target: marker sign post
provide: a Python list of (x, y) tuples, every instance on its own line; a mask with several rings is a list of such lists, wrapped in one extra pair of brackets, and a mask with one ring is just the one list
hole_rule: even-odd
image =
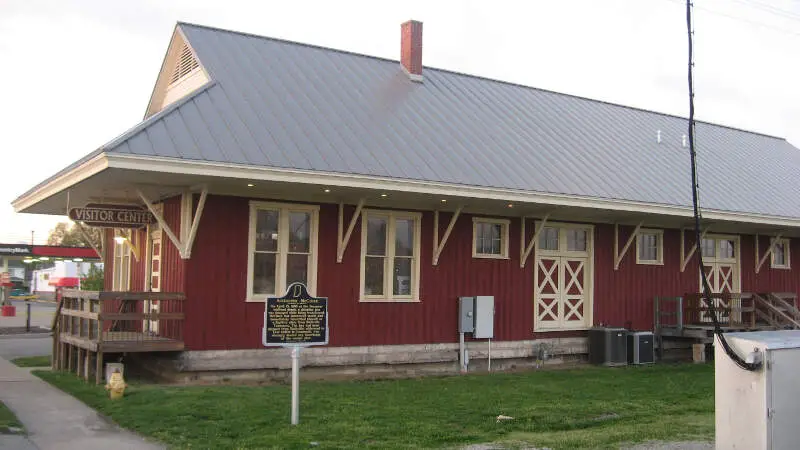
[(267, 347), (276, 346), (290, 348), (292, 361), (292, 391), (291, 424), (296, 426), (299, 422), (299, 358), (301, 348), (314, 345), (326, 345), (329, 339), (328, 324), (327, 298), (312, 297), (308, 292), (306, 286), (301, 283), (293, 283), (287, 287), (286, 294), (282, 297), (268, 297), (265, 307), (264, 320), (264, 326), (262, 330), (262, 344)]

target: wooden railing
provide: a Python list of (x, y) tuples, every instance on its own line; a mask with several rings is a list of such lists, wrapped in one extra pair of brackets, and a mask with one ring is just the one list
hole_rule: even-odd
[(746, 293), (715, 293), (710, 295), (710, 301), (714, 302), (713, 308), (708, 304), (709, 300), (705, 295), (698, 293), (684, 295), (684, 323), (692, 325), (713, 325), (712, 311), (716, 312), (717, 319), (721, 326), (747, 329), (756, 327), (756, 318), (752, 294)]
[(95, 352), (138, 352), (183, 350), (184, 295), (180, 293), (136, 292), (107, 292), (64, 290), (62, 295), (54, 325), (54, 334), (61, 343), (74, 345)]
[[(797, 295), (793, 293), (719, 293), (710, 295), (718, 322), (723, 327), (731, 329), (750, 330), (776, 328), (791, 328), (800, 329), (800, 311), (797, 304)], [(654, 297), (654, 331), (667, 328), (681, 332), (686, 326), (713, 326), (712, 309), (708, 299), (700, 293), (691, 293), (681, 297)]]

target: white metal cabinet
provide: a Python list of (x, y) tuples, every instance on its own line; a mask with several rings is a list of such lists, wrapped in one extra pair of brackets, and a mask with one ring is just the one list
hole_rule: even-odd
[(739, 368), (724, 351), (717, 338), (715, 342), (715, 394), (716, 450), (738, 449), (745, 450), (796, 450), (800, 444), (800, 330), (724, 334), (727, 340), (740, 356), (744, 357), (757, 350), (762, 354), (764, 362), (760, 371), (752, 372)]

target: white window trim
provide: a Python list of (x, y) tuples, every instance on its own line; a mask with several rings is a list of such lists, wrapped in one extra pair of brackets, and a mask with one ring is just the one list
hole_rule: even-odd
[[(509, 259), (509, 235), (510, 219), (499, 219), (479, 217), (473, 217), (472, 248), (472, 258), (491, 259)], [(479, 223), (494, 224), (501, 224), (501, 254), (496, 254), (478, 253), (476, 240), (477, 236), (477, 226)]]
[[(113, 251), (113, 257), (112, 290), (118, 292), (127, 291), (130, 289), (131, 269), (131, 250), (129, 246), (124, 243), (121, 244), (114, 242)], [(121, 269), (122, 262), (127, 259), (127, 270), (124, 274)], [(122, 253), (123, 254), (118, 255), (120, 248)], [(117, 234), (115, 230), (115, 237)]]
[[(640, 229), (639, 233), (636, 238), (636, 264), (643, 265), (664, 265), (663, 257), (664, 251), (664, 231), (657, 229)], [(657, 260), (649, 260), (641, 259), (640, 255), (640, 237), (646, 234), (652, 234), (657, 236)]]
[(281, 237), (278, 243), (278, 256), (276, 260), (276, 278), (275, 282), (276, 296), (282, 296), (285, 292), (286, 265), (282, 262), (288, 251), (288, 233), (280, 233), (281, 228), (288, 220), (288, 212), (311, 212), (309, 270), (307, 287), (310, 295), (316, 295), (318, 250), (319, 206), (315, 205), (254, 201), (250, 201), (249, 216), (248, 249), (248, 261), (246, 302), (265, 302), (269, 294), (253, 294), (253, 278), (257, 211), (262, 209), (269, 210), (280, 210), (280, 216), (279, 233), (286, 237)]
[[(782, 244), (784, 248), (785, 260), (785, 264), (776, 264), (775, 259), (775, 255), (774, 251), (770, 254), (771, 264), (771, 268), (773, 269), (790, 270), (791, 268), (790, 240), (787, 238), (782, 238), (777, 240), (777, 245)], [(774, 238), (771, 240), (774, 241)]]
[[(563, 253), (568, 255), (593, 257), (593, 240), (594, 226), (576, 223), (562, 222), (548, 222), (544, 226), (544, 228), (556, 228), (558, 231), (558, 249), (552, 250), (540, 249), (540, 239), (538, 239), (535, 245), (534, 252), (544, 255), (559, 255)], [(583, 251), (577, 250), (569, 250), (566, 234), (561, 230), (584, 230), (587, 234), (587, 250)], [(540, 221), (535, 221), (535, 229), (538, 230), (541, 225)]]
[[(388, 210), (364, 209), (361, 216), (361, 248), (359, 302), (366, 302), (415, 303), (420, 301), (419, 297), (421, 258), (421, 231), (422, 213)], [(403, 296), (394, 296), (390, 276), (386, 276), (391, 270), (384, 270), (384, 295), (364, 295), (366, 249), (367, 245), (368, 217), (387, 217), (390, 224), (394, 219), (414, 219), (414, 242), (412, 274), (411, 295)], [(389, 261), (393, 261), (395, 236), (394, 227), (387, 226), (387, 246), (385, 258)]]

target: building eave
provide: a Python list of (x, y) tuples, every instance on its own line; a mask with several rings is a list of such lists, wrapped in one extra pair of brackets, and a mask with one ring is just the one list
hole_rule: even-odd
[[(258, 167), (226, 163), (147, 156), (108, 154), (108, 167), (123, 169), (262, 181), (297, 183), (300, 178), (303, 184), (415, 193), (455, 198), (476, 198), (488, 200), (545, 205), (556, 207), (571, 207), (644, 214), (651, 214), (687, 218), (693, 217), (692, 207), (686, 206), (657, 204), (618, 199), (612, 199), (527, 191), (416, 180), (388, 178), (365, 175), (325, 172), (269, 167)], [(800, 228), (800, 218), (785, 217), (743, 212), (703, 209), (703, 217), (707, 220), (746, 223), (782, 227)]]
[(15, 199), (12, 203), (15, 212), (20, 213), (26, 212), (26, 210), (40, 202), (71, 187), (104, 170), (109, 167), (108, 157), (106, 153), (100, 153), (83, 162), (70, 169), (58, 174), (45, 182)]

